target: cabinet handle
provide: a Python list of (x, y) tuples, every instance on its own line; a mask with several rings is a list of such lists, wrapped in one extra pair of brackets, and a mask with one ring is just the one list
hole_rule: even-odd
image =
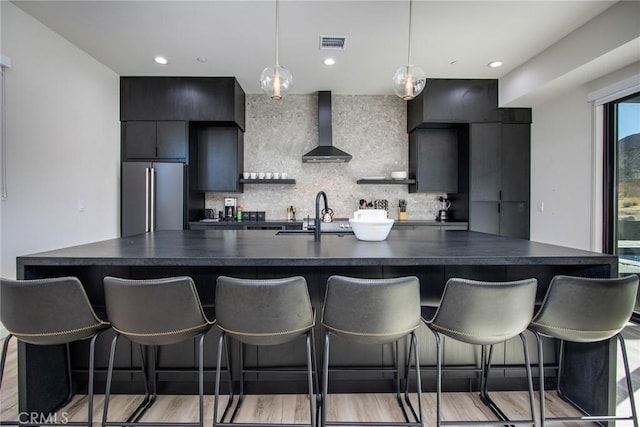
[(501, 211), (501, 205), (499, 202), (497, 205), (497, 210), (499, 214)]
[(150, 170), (150, 231), (155, 231), (155, 212), (156, 208), (155, 203), (155, 185), (156, 173), (155, 168), (151, 167)]
[(501, 202), (502, 198), (502, 190), (499, 190), (499, 199)]
[(149, 192), (150, 184), (150, 168), (145, 168), (145, 232), (149, 232), (150, 208)]

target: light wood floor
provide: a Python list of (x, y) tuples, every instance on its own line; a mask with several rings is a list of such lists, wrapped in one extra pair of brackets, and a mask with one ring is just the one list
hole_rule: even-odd
[[(328, 420), (363, 421), (402, 421), (402, 416), (392, 395), (380, 394), (338, 394), (328, 396)], [(291, 423), (303, 423), (308, 420), (309, 406), (306, 396), (294, 395), (248, 395), (236, 422)], [(182, 421), (197, 422), (198, 406), (197, 396), (168, 396), (161, 396), (141, 421)], [(443, 398), (443, 416), (444, 420), (461, 419), (494, 419), (491, 413), (479, 400), (475, 393), (444, 393)], [(16, 351), (15, 340), (13, 340), (5, 371), (2, 389), (0, 393), (0, 420), (17, 419)], [(491, 396), (511, 419), (526, 418), (528, 413), (528, 400), (526, 392), (494, 392)], [(640, 324), (624, 330), (634, 378), (636, 402), (640, 404)], [(115, 395), (111, 399), (109, 421), (123, 421), (141, 400), (139, 396)], [(86, 420), (86, 396), (79, 395), (62, 411), (73, 421)], [(547, 410), (550, 416), (576, 415), (571, 409), (551, 392), (546, 394)], [(435, 426), (435, 393), (425, 393), (422, 400), (425, 426)], [(626, 390), (619, 387), (618, 398), (619, 414), (630, 413)], [(98, 427), (102, 415), (103, 395), (96, 395), (94, 403), (94, 426)], [(213, 396), (205, 396), (205, 425), (212, 425)], [(631, 426), (631, 422), (620, 422), (619, 426)], [(413, 402), (417, 404), (417, 397), (412, 395)], [(619, 374), (619, 384), (623, 384), (622, 378)], [(576, 427), (581, 425), (573, 423)]]

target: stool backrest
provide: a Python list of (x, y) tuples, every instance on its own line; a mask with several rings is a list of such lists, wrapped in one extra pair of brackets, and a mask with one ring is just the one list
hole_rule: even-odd
[(335, 275), (328, 278), (321, 323), (331, 331), (339, 335), (348, 335), (352, 340), (367, 343), (375, 344), (393, 342), (415, 330), (421, 323), (419, 280), (414, 276), (384, 279), (363, 279)]
[(315, 324), (314, 316), (306, 281), (304, 277), (299, 276), (277, 279), (244, 279), (221, 276), (216, 281), (215, 301), (217, 325), (237, 340), (250, 344), (259, 345), (274, 345), (289, 341), (309, 331)]
[(126, 336), (132, 341), (146, 345), (164, 345), (179, 342), (191, 336), (195, 336), (197, 332), (211, 324), (204, 314), (195, 284), (190, 277), (174, 277), (158, 279), (136, 280), (111, 277), (104, 277), (105, 300), (108, 318), (114, 329)]
[(103, 327), (109, 324), (98, 318), (92, 308), (86, 293), (79, 279), (75, 277), (54, 278), (31, 280), (20, 280), (0, 279), (0, 320), (7, 330), (20, 340), (31, 344), (42, 345), (60, 344), (86, 338), (94, 334), (97, 328)]
[(532, 326), (541, 332), (559, 338), (577, 342), (589, 342), (598, 341), (610, 338), (620, 332), (631, 317), (634, 308), (636, 295), (638, 291), (638, 277), (634, 275), (618, 278), (588, 278), (559, 275), (552, 279), (540, 309), (533, 320)]
[(459, 339), (467, 343), (484, 345), (502, 342), (518, 335), (527, 328), (534, 314), (537, 279), (502, 282), (495, 282), (477, 281), (458, 278), (452, 278), (447, 281), (439, 306), (431, 323), (445, 331), (450, 331)]

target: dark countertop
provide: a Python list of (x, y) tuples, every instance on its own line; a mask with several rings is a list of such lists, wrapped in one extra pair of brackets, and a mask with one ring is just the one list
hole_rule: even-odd
[(223, 220), (215, 221), (209, 221), (205, 220), (197, 221), (190, 221), (189, 224), (208, 225), (215, 227), (220, 227), (232, 225), (294, 225), (302, 227), (303, 221), (301, 220), (273, 219), (268, 220), (260, 221), (251, 221), (247, 220), (237, 221), (227, 221)]
[(413, 230), (392, 230), (387, 240), (380, 242), (359, 241), (352, 235), (323, 235), (320, 242), (315, 242), (312, 234), (277, 235), (274, 230), (254, 230), (250, 231), (214, 230), (161, 231), (82, 245), (18, 257), (18, 271), (25, 265), (79, 265), (162, 266), (320, 266), (414, 265), (568, 265), (572, 264), (597, 265), (609, 264), (612, 271), (616, 271), (617, 257), (598, 253), (468, 231), (444, 231), (426, 227)]

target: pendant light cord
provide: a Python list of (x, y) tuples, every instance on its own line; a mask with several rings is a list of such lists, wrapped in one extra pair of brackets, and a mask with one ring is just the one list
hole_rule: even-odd
[(7, 191), (7, 172), (6, 149), (6, 91), (5, 80), (6, 66), (0, 66), (1, 78), (1, 89), (0, 110), (1, 108), (0, 117), (0, 146), (1, 166), (2, 170), (1, 181), (2, 186), (1, 191), (1, 200), (6, 200), (8, 196)]
[(276, 68), (279, 67), (279, 4), (278, 0), (276, 0), (275, 27), (276, 28), (275, 33), (275, 62)]
[(411, 66), (411, 43), (412, 23), (412, 0), (409, 0), (409, 23), (408, 27), (409, 29), (408, 54), (407, 67)]

